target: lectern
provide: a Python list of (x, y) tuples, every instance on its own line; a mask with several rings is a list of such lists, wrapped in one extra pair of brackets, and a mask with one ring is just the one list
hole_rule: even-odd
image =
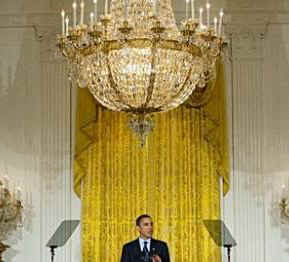
[(227, 249), (228, 262), (232, 261), (231, 260), (231, 248), (237, 245), (237, 244), (230, 232), (223, 221), (221, 220), (205, 220), (203, 221), (210, 235), (213, 239), (216, 244), (220, 247), (223, 247)]
[(59, 226), (53, 235), (48, 242), (46, 246), (50, 248), (51, 254), (51, 262), (54, 262), (55, 250), (56, 248), (64, 246), (75, 230), (79, 224), (80, 221), (78, 220), (64, 220)]

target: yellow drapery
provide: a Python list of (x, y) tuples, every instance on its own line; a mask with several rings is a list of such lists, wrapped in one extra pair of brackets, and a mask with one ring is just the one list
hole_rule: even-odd
[(225, 103), (225, 86), (223, 66), (220, 65), (213, 97), (207, 105), (200, 109), (190, 109), (183, 106), (175, 110), (162, 114), (158, 114), (154, 117), (156, 125), (144, 148), (140, 148), (138, 139), (127, 127), (127, 117), (122, 113), (110, 112), (96, 105), (95, 101), (86, 89), (80, 89), (78, 95), (78, 109), (76, 125), (75, 190), (82, 200), (82, 228), (83, 262), (105, 261), (110, 262), (119, 261), (122, 244), (137, 237), (134, 224), (135, 217), (143, 213), (147, 213), (153, 216), (155, 224), (155, 237), (166, 241), (169, 245), (172, 261), (205, 262), (220, 261), (220, 251), (210, 238), (203, 224), (203, 219), (218, 219), (220, 215), (220, 197), (219, 176), (223, 177), (224, 185), (224, 192), (228, 192), (229, 184)]

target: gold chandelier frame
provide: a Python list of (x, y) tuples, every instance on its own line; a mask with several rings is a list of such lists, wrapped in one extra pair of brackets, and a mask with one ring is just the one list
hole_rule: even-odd
[[(165, 112), (175, 108), (188, 99), (194, 90), (207, 86), (215, 79), (215, 61), (220, 57), (224, 41), (221, 32), (222, 18), (223, 14), (221, 10), (220, 16), (219, 31), (216, 22), (214, 29), (209, 22), (209, 5), (207, 27), (203, 24), (202, 19), (195, 19), (193, 1), (192, 2), (192, 18), (183, 21), (181, 29), (177, 29), (170, 7), (169, 0), (163, 3), (162, 7), (170, 18), (168, 24), (155, 10), (155, 14), (150, 13), (152, 6), (147, 6), (145, 18), (149, 23), (139, 27), (136, 17), (127, 19), (128, 5), (112, 0), (112, 15), (108, 14), (108, 8), (105, 8), (105, 15), (101, 16), (99, 24), (94, 11), (95, 21), (91, 15), (90, 25), (83, 23), (83, 4), (81, 8), (81, 15), (80, 24), (76, 25), (74, 12), (74, 26), (69, 28), (68, 16), (64, 21), (65, 11), (62, 12), (62, 34), (58, 36), (58, 46), (64, 57), (66, 57), (70, 66), (69, 78), (77, 81), (79, 87), (88, 87), (92, 94), (100, 104), (114, 111), (120, 111), (129, 113), (131, 117), (129, 125), (140, 137), (143, 143), (149, 131), (153, 129), (152, 113)], [(127, 58), (133, 65), (126, 71), (118, 71), (121, 67), (120, 59), (126, 58), (126, 50), (131, 51), (132, 56)], [(144, 67), (136, 68), (132, 67), (139, 64), (137, 55), (146, 59), (143, 63)], [(134, 15), (138, 7), (131, 3), (130, 15)], [(174, 68), (170, 66), (171, 62), (167, 60), (166, 55), (174, 62), (178, 61)], [(125, 11), (125, 19), (121, 19), (123, 12), (119, 17), (119, 10)], [(164, 59), (164, 68), (158, 66), (162, 61), (157, 59)], [(132, 86), (136, 87), (140, 84), (140, 91), (135, 91)], [(167, 78), (171, 79), (169, 84), (165, 83)], [(76, 13), (76, 3), (73, 7)], [(66, 30), (63, 22), (66, 21)], [(172, 79), (168, 76), (173, 73)], [(142, 75), (147, 77), (142, 80)], [(137, 84), (137, 81), (144, 81)]]

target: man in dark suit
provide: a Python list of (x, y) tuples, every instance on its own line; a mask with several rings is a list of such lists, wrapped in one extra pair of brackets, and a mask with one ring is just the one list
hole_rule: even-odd
[(122, 251), (121, 262), (170, 262), (170, 258), (167, 244), (165, 242), (158, 240), (152, 238), (153, 230), (153, 223), (152, 218), (148, 215), (145, 214), (138, 217), (136, 221), (136, 226), (140, 234), (139, 238), (135, 240), (124, 245)]

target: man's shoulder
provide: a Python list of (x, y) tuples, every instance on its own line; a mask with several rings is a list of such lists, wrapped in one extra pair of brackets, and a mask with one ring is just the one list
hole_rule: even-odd
[(156, 239), (153, 239), (151, 240), (157, 244), (164, 246), (167, 246), (167, 243), (164, 241)]
[(124, 244), (124, 247), (129, 247), (135, 245), (137, 242), (138, 244), (138, 239), (134, 239), (136, 240), (133, 240)]

